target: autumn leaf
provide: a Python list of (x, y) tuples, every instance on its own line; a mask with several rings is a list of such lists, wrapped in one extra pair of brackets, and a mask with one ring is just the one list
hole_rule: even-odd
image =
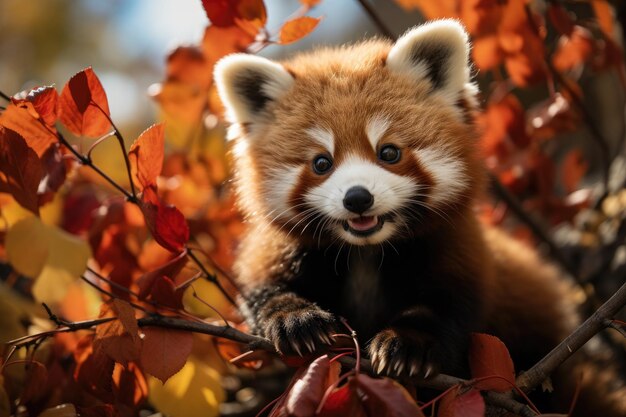
[(283, 45), (295, 42), (307, 36), (314, 30), (321, 20), (321, 18), (316, 18), (304, 16), (285, 22), (280, 30), (279, 35), (278, 43)]
[(112, 378), (115, 365), (114, 361), (100, 349), (94, 349), (93, 344), (94, 336), (90, 334), (83, 337), (79, 342), (73, 354), (76, 365), (73, 376), (75, 380), (90, 392), (97, 396), (102, 400), (107, 400), (112, 401), (112, 390), (113, 382)]
[(173, 281), (168, 276), (161, 276), (156, 279), (150, 289), (150, 299), (159, 305), (176, 309), (182, 309), (183, 307), (182, 299), (185, 289), (183, 288), (177, 288)]
[(367, 396), (363, 403), (368, 415), (384, 417), (424, 417), (424, 415), (414, 400), (406, 390), (399, 384), (391, 379), (387, 378), (375, 379), (363, 374), (359, 374), (354, 377), (355, 383)]
[(330, 361), (328, 355), (323, 355), (314, 360), (306, 369), (302, 374), (298, 376), (287, 394), (285, 401), (285, 408), (290, 417), (307, 417), (314, 414), (322, 398), (327, 387), (326, 384), (330, 370)]
[(594, 48), (594, 40), (589, 30), (577, 25), (573, 29), (569, 36), (561, 36), (556, 49), (552, 57), (553, 64), (556, 69), (563, 72), (584, 64), (591, 58)]
[(193, 335), (189, 332), (159, 328), (146, 328), (142, 330), (144, 334), (143, 341), (143, 346), (140, 357), (141, 366), (144, 371), (156, 377), (164, 383), (172, 376), (183, 368), (191, 351), (193, 343)]
[(129, 362), (138, 360), (141, 347), (141, 340), (138, 333), (138, 328), (133, 307), (127, 302), (120, 299), (113, 299), (112, 301), (102, 304), (101, 309), (100, 318), (104, 318), (115, 317), (115, 320), (97, 326), (94, 346), (103, 350), (111, 359), (127, 367)]
[(45, 389), (48, 381), (48, 373), (46, 367), (41, 362), (35, 361), (30, 361), (25, 364), (26, 370), (26, 374), (24, 384), (24, 388), (20, 397), (21, 404), (23, 404), (38, 400), (45, 393)]
[(28, 110), (35, 119), (41, 118), (46, 125), (53, 127), (59, 116), (59, 103), (58, 105), (59, 96), (54, 86), (45, 86), (33, 89), (28, 92), (24, 91), (11, 98), (11, 102), (18, 107), (23, 106)]
[(597, 20), (603, 33), (611, 39), (614, 37), (614, 9), (608, 1), (604, 0), (593, 0), (591, 4)]
[(512, 389), (512, 384), (515, 380), (515, 375), (513, 363), (508, 351), (504, 343), (494, 336), (478, 333), (472, 333), (469, 356), (472, 379), (481, 379), (473, 385), (475, 388), (481, 390), (491, 390), (501, 392), (505, 392)]
[(88, 245), (82, 240), (63, 231), (56, 227), (43, 224), (38, 217), (29, 217), (19, 221), (10, 228), (6, 236), (6, 250), (9, 261), (17, 271), (35, 279), (32, 290), (35, 299), (49, 304), (53, 304), (62, 300), (66, 293), (70, 284), (77, 280), (86, 269), (86, 265), (91, 253)]
[(427, 19), (435, 19), (449, 17), (456, 17), (457, 0), (440, 0), (436, 1), (430, 0), (395, 0), (398, 5), (408, 11), (418, 9), (422, 12)]
[(111, 129), (111, 124), (109, 119), (110, 115), (107, 97), (100, 81), (91, 67), (89, 67), (75, 74), (64, 87), (60, 96), (61, 118), (62, 123), (75, 135), (96, 138), (105, 134)]
[(139, 289), (139, 293), (140, 298), (146, 298), (150, 293), (151, 289), (159, 278), (166, 276), (174, 279), (187, 263), (188, 258), (186, 252), (181, 252), (180, 254), (159, 267), (155, 269), (145, 273), (138, 278), (137, 283)]
[(314, 7), (318, 5), (321, 1), (322, 0), (300, 0), (300, 3), (306, 6), (310, 7)]
[(0, 127), (0, 192), (10, 193), (20, 205), (36, 214), (39, 214), (39, 199), (37, 194), (40, 182), (44, 173), (42, 165), (36, 153), (27, 144), (23, 137), (18, 133), (12, 130)]
[(148, 384), (145, 375), (136, 363), (132, 362), (124, 366), (118, 363), (115, 364), (112, 377), (113, 383), (113, 392), (116, 402), (124, 404), (129, 407), (133, 408), (142, 404), (148, 396)]
[(441, 399), (436, 417), (485, 417), (485, 402), (479, 391), (475, 389), (470, 390), (461, 394), (461, 389), (458, 387), (452, 390), (451, 390)]
[(217, 371), (211, 368), (204, 362), (192, 356), (180, 371), (169, 379), (165, 384), (154, 378), (149, 379), (149, 401), (157, 410), (171, 417), (217, 417), (219, 413), (219, 405), (227, 398), (220, 383), (221, 377)]
[(350, 380), (347, 384), (333, 390), (326, 399), (318, 415), (321, 417), (343, 417), (347, 416), (354, 417), (366, 417), (367, 415), (364, 407), (357, 393), (354, 381)]
[(574, 149), (565, 156), (561, 164), (561, 176), (563, 184), (567, 193), (572, 193), (578, 189), (580, 181), (584, 176), (588, 169), (589, 165), (580, 149)]
[(267, 21), (267, 14), (265, 5), (263, 0), (238, 0), (236, 7), (236, 17), (252, 25), (253, 28), (258, 29), (263, 28)]
[(152, 186), (156, 186), (156, 181), (161, 172), (163, 163), (164, 151), (164, 126), (162, 122), (151, 126), (142, 133), (132, 145), (128, 154), (131, 166), (131, 172), (133, 181), (142, 189)]
[[(12, 101), (0, 115), (0, 125), (19, 133), (30, 147), (40, 156), (53, 144), (57, 142), (56, 129), (52, 126), (47, 126), (39, 120), (43, 120), (32, 103), (26, 99), (12, 99)], [(33, 100), (37, 97), (42, 96), (40, 110), (47, 111), (51, 93), (40, 92), (37, 96), (33, 96)], [(29, 97), (30, 93), (23, 92), (18, 94), (18, 97)], [(45, 87), (54, 89), (52, 87)]]
[(211, 24), (220, 27), (225, 27), (234, 25), (234, 20), (236, 13), (235, 5), (238, 0), (202, 0), (203, 7)]
[(152, 187), (147, 187), (143, 192), (142, 200), (140, 207), (143, 213), (148, 227), (153, 237), (160, 245), (174, 253), (179, 253), (184, 250), (185, 245), (189, 239), (189, 229), (185, 219), (181, 212), (175, 206), (167, 205), (160, 201)]
[(37, 193), (38, 195), (38, 204), (42, 206), (52, 200), (55, 194), (65, 182), (68, 172), (72, 166), (73, 162), (66, 158), (60, 144), (52, 144), (44, 153), (40, 159), (44, 171), (43, 176), (39, 184)]

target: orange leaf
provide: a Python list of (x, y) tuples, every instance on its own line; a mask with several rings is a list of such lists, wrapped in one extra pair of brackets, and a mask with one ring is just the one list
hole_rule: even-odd
[(19, 133), (30, 147), (40, 156), (53, 144), (57, 142), (56, 131), (55, 127), (50, 127), (46, 128), (38, 119), (38, 114), (30, 102), (16, 104), (10, 103), (0, 115), (0, 125)]
[(473, 389), (463, 394), (459, 395), (460, 388), (458, 387), (448, 392), (441, 400), (436, 417), (484, 417), (485, 413), (485, 403), (479, 391), (475, 389)]
[(476, 383), (474, 387), (480, 390), (492, 390), (500, 392), (505, 392), (510, 390), (515, 379), (514, 366), (508, 351), (504, 343), (494, 336), (478, 333), (472, 333), (471, 338), (471, 342), (469, 355), (472, 378), (476, 379), (485, 378), (485, 379)]
[(503, 56), (502, 51), (500, 48), (499, 41), (497, 35), (491, 35), (475, 39), (472, 51), (472, 57), (475, 64), (480, 70), (487, 70), (495, 68), (502, 62)]
[(112, 376), (115, 362), (100, 349), (94, 350), (93, 343), (94, 336), (90, 334), (82, 338), (79, 342), (74, 353), (74, 358), (76, 363), (76, 367), (74, 373), (74, 379), (87, 390), (99, 397), (104, 401), (111, 396), (112, 384)]
[(221, 27), (225, 27), (234, 25), (234, 19), (236, 14), (235, 5), (236, 1), (230, 0), (202, 0), (202, 4), (209, 19), (212, 25)]
[(588, 169), (589, 165), (585, 159), (582, 151), (575, 149), (567, 154), (562, 161), (561, 172), (563, 184), (567, 193), (572, 193), (577, 190), (581, 179), (583, 178)]
[(575, 26), (572, 31), (570, 36), (562, 36), (559, 40), (557, 48), (552, 57), (554, 67), (558, 70), (563, 72), (584, 64), (589, 60), (592, 55), (594, 48), (594, 40), (589, 30), (580, 26)]
[(62, 123), (73, 133), (80, 136), (97, 137), (102, 136), (110, 130), (111, 124), (109, 120), (110, 114), (106, 94), (98, 78), (90, 67), (75, 74), (64, 87), (60, 96), (61, 118)]
[(305, 16), (291, 20), (290, 20), (283, 24), (280, 30), (278, 43), (283, 45), (295, 42), (303, 38), (312, 32), (322, 19)]
[(601, 29), (604, 34), (610, 38), (614, 38), (614, 11), (612, 7), (607, 0), (595, 0), (591, 2), (591, 4)]
[(141, 354), (141, 363), (143, 370), (159, 379), (164, 383), (184, 366), (191, 351), (193, 343), (193, 337), (191, 333), (182, 331), (158, 328), (144, 328), (143, 348)]
[(400, 6), (406, 10), (410, 10), (419, 9), (427, 19), (435, 19), (449, 17), (457, 17), (456, 9), (458, 0), (439, 0), (435, 1), (431, 0), (395, 0)]
[(58, 119), (59, 113), (59, 107), (58, 102), (59, 96), (56, 90), (53, 86), (45, 86), (31, 90), (28, 92), (24, 91), (11, 98), (11, 102), (17, 106), (24, 105), (31, 105), (34, 112), (33, 117), (42, 119), (45, 124), (52, 127)]
[(306, 6), (310, 7), (314, 7), (318, 5), (321, 1), (322, 0), (300, 0), (300, 3)]
[(34, 150), (29, 147), (23, 137), (19, 134), (9, 129), (0, 127), (0, 192), (10, 193), (20, 205), (36, 214), (39, 214), (39, 202), (37, 193), (39, 185), (44, 173), (42, 165)]
[(188, 259), (186, 252), (182, 252), (182, 253), (155, 269), (144, 274), (137, 279), (137, 284), (139, 288), (139, 297), (143, 299), (148, 296), (151, 289), (159, 278), (166, 276), (175, 279), (176, 277), (186, 264)]
[(164, 154), (164, 124), (160, 123), (151, 126), (143, 132), (132, 145), (128, 154), (131, 166), (132, 177), (134, 182), (143, 189), (150, 186), (156, 185), (156, 181), (162, 170)]
[(141, 210), (144, 215), (146, 223), (153, 237), (162, 247), (176, 253), (182, 252), (189, 238), (189, 228), (184, 216), (176, 207), (169, 205), (165, 205), (160, 201), (152, 187), (144, 189), (140, 206)]

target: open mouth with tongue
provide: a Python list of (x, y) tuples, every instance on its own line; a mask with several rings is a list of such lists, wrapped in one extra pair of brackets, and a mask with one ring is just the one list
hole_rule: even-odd
[(383, 217), (375, 216), (362, 216), (357, 218), (349, 219), (343, 223), (344, 230), (348, 231), (357, 236), (368, 236), (378, 231), (382, 228), (384, 221)]

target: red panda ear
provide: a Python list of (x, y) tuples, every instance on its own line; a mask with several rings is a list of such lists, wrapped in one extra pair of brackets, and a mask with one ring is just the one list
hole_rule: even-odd
[(267, 106), (270, 102), (277, 99), (289, 89), (293, 83), (294, 79), (282, 65), (262, 57), (245, 54), (232, 54), (220, 60), (215, 66), (214, 77), (220, 97), (226, 108), (229, 121), (236, 123), (253, 123), (260, 120), (263, 116)]
[(441, 92), (453, 105), (457, 102), (470, 79), (469, 54), (470, 47), (467, 33), (458, 21), (449, 19), (435, 21), (410, 29), (397, 41), (387, 56), (386, 65), (388, 69), (394, 72), (406, 74), (420, 80), (425, 79), (429, 80), (434, 91)]

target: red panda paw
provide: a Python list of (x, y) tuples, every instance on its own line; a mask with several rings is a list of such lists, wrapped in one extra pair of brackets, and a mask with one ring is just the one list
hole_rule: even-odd
[(267, 319), (263, 327), (264, 335), (272, 342), (279, 353), (289, 356), (294, 355), (303, 356), (317, 351), (326, 348), (333, 343), (333, 336), (336, 332), (336, 320), (332, 314), (315, 306), (308, 306), (297, 311), (285, 312), (277, 312)]
[(396, 377), (416, 377), (429, 378), (439, 373), (442, 364), (438, 358), (435, 338), (431, 335), (413, 330), (386, 329), (375, 335), (368, 347), (369, 354), (374, 371), (381, 375)]

